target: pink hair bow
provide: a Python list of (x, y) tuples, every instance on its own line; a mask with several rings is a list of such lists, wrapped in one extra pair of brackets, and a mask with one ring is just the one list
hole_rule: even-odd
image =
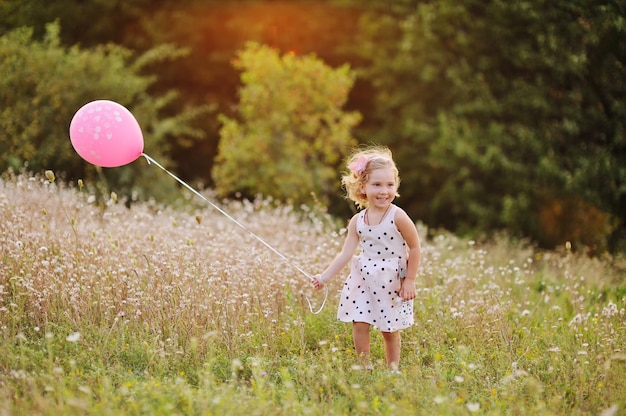
[(360, 156), (358, 160), (349, 164), (349, 169), (353, 172), (359, 175), (361, 175), (365, 170), (369, 161), (369, 159), (368, 158), (364, 156)]

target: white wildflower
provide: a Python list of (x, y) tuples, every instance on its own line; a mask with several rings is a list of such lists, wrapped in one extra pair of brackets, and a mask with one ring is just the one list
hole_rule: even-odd
[(76, 342), (80, 340), (81, 334), (78, 332), (73, 332), (66, 337), (66, 341), (71, 342)]
[(602, 312), (602, 316), (610, 318), (618, 314), (618, 309), (616, 304), (612, 302), (609, 302), (608, 305), (603, 308)]
[(614, 404), (608, 408), (604, 409), (600, 412), (600, 416), (614, 416), (618, 414), (617, 411), (618, 413), (619, 408), (617, 404)]

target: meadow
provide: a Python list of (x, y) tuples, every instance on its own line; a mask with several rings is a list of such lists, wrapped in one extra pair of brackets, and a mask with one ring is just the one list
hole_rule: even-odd
[[(327, 303), (319, 314), (310, 313), (307, 298), (316, 310), (324, 299), (324, 291), (315, 291), (307, 277), (220, 213), (182, 189), (181, 203), (166, 206), (155, 202), (124, 203), (112, 195), (97, 199), (87, 183), (65, 185), (46, 176), (5, 174), (0, 181), (0, 415), (397, 415), (626, 415), (626, 260), (607, 256), (590, 257), (563, 247), (554, 251), (542, 251), (527, 243), (500, 236), (484, 241), (472, 241), (419, 227), (423, 248), (415, 311), (416, 326), (402, 332), (401, 375), (385, 369), (381, 334), (372, 331), (373, 372), (362, 369), (354, 355), (350, 326), (335, 320), (341, 277), (330, 283)], [(248, 201), (216, 201), (223, 209), (309, 274), (318, 274), (328, 265), (343, 243), (345, 221), (337, 221), (318, 210), (278, 205), (269, 200)]]

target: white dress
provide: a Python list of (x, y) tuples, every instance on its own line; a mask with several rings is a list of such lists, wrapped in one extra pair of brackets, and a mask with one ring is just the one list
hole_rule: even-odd
[(413, 311), (413, 300), (403, 301), (398, 294), (401, 284), (401, 279), (406, 275), (407, 255), (407, 248), (406, 243), (396, 227), (394, 219), (398, 207), (394, 204), (379, 225), (366, 225), (365, 220), (365, 209), (358, 214), (356, 229), (360, 241), (361, 251), (352, 260), (350, 273), (345, 282), (341, 294), (337, 316), (340, 321), (347, 322), (361, 322), (368, 323), (385, 332), (392, 332), (409, 327), (414, 324)]

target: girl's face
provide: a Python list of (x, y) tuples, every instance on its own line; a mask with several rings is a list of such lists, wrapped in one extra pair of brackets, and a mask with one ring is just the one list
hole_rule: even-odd
[(365, 193), (370, 206), (373, 207), (386, 208), (394, 200), (397, 190), (397, 186), (394, 171), (392, 168), (382, 168), (373, 170), (369, 174), (368, 180), (362, 187), (362, 191)]

